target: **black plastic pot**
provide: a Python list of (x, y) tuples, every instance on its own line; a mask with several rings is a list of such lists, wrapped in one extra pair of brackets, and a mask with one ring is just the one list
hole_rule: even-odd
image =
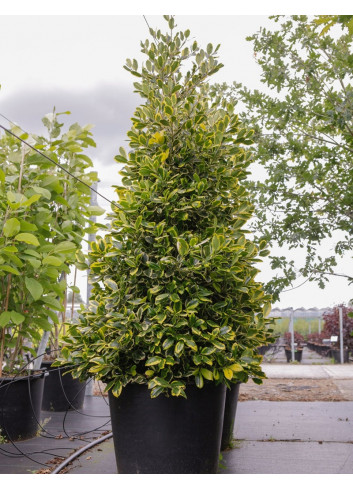
[(146, 385), (128, 384), (123, 390), (119, 398), (114, 397), (109, 390), (109, 398), (113, 436), (118, 473), (166, 474), (189, 473), (216, 473), (218, 466), (222, 432), (226, 390), (225, 386), (208, 383), (200, 390), (194, 385), (189, 385), (186, 389), (187, 398), (160, 395), (152, 400)]
[(25, 440), (36, 436), (39, 426), (44, 384), (44, 377), (46, 373), (43, 369), (41, 372), (31, 373), (27, 376), (20, 376), (12, 378), (8, 377), (4, 377), (0, 378), (0, 423), (1, 435), (10, 441), (14, 441)]
[(65, 373), (71, 368), (67, 367), (52, 367), (52, 362), (43, 361), (42, 366), (48, 370), (49, 374), (45, 380), (42, 405), (42, 409), (46, 411), (66, 411), (70, 409), (82, 409), (85, 395), (86, 383), (81, 383), (78, 379), (74, 379), (70, 373)]
[(271, 345), (263, 345), (259, 347), (258, 346), (257, 350), (260, 355), (265, 355), (268, 350), (273, 346)]
[[(297, 349), (294, 354), (295, 358), (295, 361), (300, 362), (301, 362), (303, 349)], [(289, 349), (285, 348), (285, 352), (287, 361), (289, 363), (292, 359), (291, 349)]]
[(226, 397), (224, 413), (223, 427), (221, 445), (221, 450), (224, 450), (230, 447), (233, 435), (234, 425), (236, 413), (238, 399), (240, 386), (240, 383), (236, 383), (231, 386), (231, 389), (226, 389)]
[[(330, 350), (331, 354), (331, 357), (334, 359), (334, 363), (340, 363), (340, 350), (338, 349), (332, 349)], [(344, 363), (348, 363), (349, 361), (349, 351), (348, 349), (344, 349), (343, 352), (343, 361)]]

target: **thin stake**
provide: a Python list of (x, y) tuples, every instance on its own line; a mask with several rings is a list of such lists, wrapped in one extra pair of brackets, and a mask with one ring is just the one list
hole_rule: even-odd
[(342, 307), (339, 307), (339, 323), (340, 341), (340, 363), (342, 364), (344, 363), (343, 346), (343, 311)]

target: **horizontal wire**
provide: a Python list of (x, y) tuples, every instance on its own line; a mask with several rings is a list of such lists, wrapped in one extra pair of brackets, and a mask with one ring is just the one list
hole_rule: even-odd
[[(54, 164), (73, 178), (77, 181), (84, 185), (94, 192), (106, 201), (119, 209), (119, 208), (114, 202), (110, 200), (92, 187), (83, 181), (79, 178), (72, 174), (61, 165), (53, 160), (53, 159), (49, 157), (29, 143), (24, 140), (5, 127), (0, 123), (0, 127), (6, 132), (20, 141)], [(0, 116), (7, 120), (12, 124), (20, 128), (25, 134), (29, 135), (29, 133), (16, 124), (14, 124), (6, 117), (0, 113)]]

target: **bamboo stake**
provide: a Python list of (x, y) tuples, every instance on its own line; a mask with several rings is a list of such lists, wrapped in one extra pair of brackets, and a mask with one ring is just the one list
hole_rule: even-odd
[[(2, 369), (4, 359), (5, 341), (5, 326), (2, 331), (1, 341), (0, 356), (0, 377), (2, 377), (3, 367)], [(8, 309), (9, 298), (11, 286), (12, 275), (11, 272), (8, 276), (8, 280), (6, 294), (5, 302), (4, 307), (4, 311), (7, 311)]]

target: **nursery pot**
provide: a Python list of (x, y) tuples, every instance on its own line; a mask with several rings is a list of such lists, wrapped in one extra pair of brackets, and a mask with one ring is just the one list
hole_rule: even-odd
[(156, 398), (151, 399), (150, 392), (145, 384), (128, 384), (123, 390), (119, 398), (114, 397), (109, 390), (109, 399), (113, 436), (118, 473), (168, 474), (187, 473), (216, 473), (218, 466), (222, 432), (226, 390), (224, 385), (217, 386), (213, 383), (207, 383), (201, 390), (194, 385), (187, 385), (186, 390), (187, 399), (180, 397), (167, 397), (162, 394)]
[(229, 449), (232, 439), (237, 405), (239, 393), (240, 383), (232, 384), (231, 388), (226, 390), (226, 397), (224, 413), (223, 429), (222, 434), (221, 446), (221, 450)]
[[(296, 349), (294, 355), (295, 361), (301, 362), (303, 349)], [(288, 363), (292, 360), (292, 356), (291, 349), (289, 349), (285, 348), (285, 352), (287, 361)]]
[(28, 439), (36, 436), (39, 426), (44, 384), (44, 378), (47, 374), (43, 368), (41, 371), (15, 377), (4, 377), (0, 378), (0, 423), (1, 435), (10, 441), (16, 441)]
[(257, 348), (258, 354), (263, 355), (265, 355), (267, 351), (271, 348), (272, 345), (263, 345)]
[(66, 411), (69, 409), (81, 409), (83, 406), (85, 394), (86, 384), (72, 377), (71, 373), (64, 373), (71, 369), (68, 367), (53, 367), (51, 361), (43, 361), (41, 366), (47, 368), (49, 373), (45, 380), (42, 405), (42, 409), (46, 411)]
[[(340, 363), (340, 350), (338, 349), (331, 349), (331, 357), (334, 359), (334, 363)], [(343, 352), (343, 361), (344, 363), (348, 363), (349, 361), (349, 351), (348, 349), (344, 349)]]

